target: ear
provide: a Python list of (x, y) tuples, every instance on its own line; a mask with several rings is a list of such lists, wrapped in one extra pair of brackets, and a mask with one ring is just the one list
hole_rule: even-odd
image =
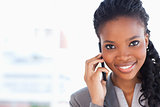
[(149, 42), (149, 34), (147, 33), (145, 35), (145, 39), (146, 47), (147, 49)]

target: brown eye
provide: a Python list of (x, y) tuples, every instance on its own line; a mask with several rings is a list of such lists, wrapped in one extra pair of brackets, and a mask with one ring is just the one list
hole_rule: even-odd
[(132, 47), (135, 46), (139, 45), (139, 42), (141, 41), (135, 40), (137, 41), (133, 41), (128, 45)]
[(115, 46), (110, 44), (109, 44), (105, 46), (106, 48), (106, 49), (110, 50), (111, 49), (115, 49)]

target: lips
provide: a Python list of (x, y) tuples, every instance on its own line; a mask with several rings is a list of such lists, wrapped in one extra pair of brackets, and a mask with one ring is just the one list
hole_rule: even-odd
[(116, 67), (120, 72), (127, 73), (131, 72), (133, 68), (134, 68), (136, 63), (130, 63), (130, 64), (116, 65)]

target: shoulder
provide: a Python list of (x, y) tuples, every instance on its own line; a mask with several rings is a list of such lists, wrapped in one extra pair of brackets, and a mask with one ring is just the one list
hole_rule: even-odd
[(83, 88), (77, 91), (71, 95), (70, 99), (70, 103), (71, 107), (89, 107), (91, 100), (88, 89), (86, 86), (85, 88)]

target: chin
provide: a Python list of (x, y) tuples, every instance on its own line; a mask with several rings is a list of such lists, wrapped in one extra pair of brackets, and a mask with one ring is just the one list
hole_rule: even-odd
[(125, 73), (127, 72), (123, 73), (125, 72), (117, 71), (116, 69), (115, 73), (113, 70), (113, 75), (115, 75), (115, 77), (123, 80), (132, 80), (136, 78), (137, 78), (138, 70), (130, 70), (132, 71)]

